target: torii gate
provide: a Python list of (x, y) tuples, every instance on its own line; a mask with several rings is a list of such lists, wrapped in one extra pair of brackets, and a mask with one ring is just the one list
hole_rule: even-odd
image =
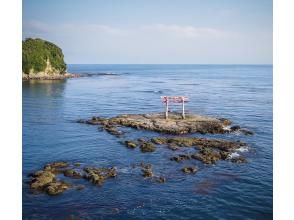
[(185, 119), (185, 114), (184, 103), (189, 101), (189, 98), (186, 96), (161, 96), (161, 99), (164, 104), (165, 102), (165, 119), (168, 119), (168, 106), (169, 102), (178, 103), (182, 103), (182, 118)]

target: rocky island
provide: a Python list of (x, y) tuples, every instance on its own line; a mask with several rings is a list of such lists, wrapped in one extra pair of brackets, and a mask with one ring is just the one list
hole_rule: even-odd
[(198, 133), (204, 134), (208, 133), (215, 134), (220, 134), (238, 131), (247, 135), (251, 135), (254, 133), (246, 129), (242, 128), (238, 125), (232, 125), (232, 123), (229, 119), (221, 118), (217, 118), (193, 114), (188, 114), (183, 120), (181, 114), (174, 112), (169, 112), (169, 118), (165, 119), (164, 113), (135, 114), (121, 115), (116, 116), (111, 118), (95, 117), (91, 119), (87, 120), (80, 120), (77, 122), (84, 123), (94, 125), (100, 125), (108, 132), (114, 135), (119, 136), (123, 133), (118, 129), (120, 126), (146, 130), (169, 134), (179, 135), (183, 134)]
[(64, 61), (64, 56), (62, 50), (56, 45), (48, 41), (37, 38), (36, 39), (28, 38), (22, 42), (22, 80), (39, 79), (51, 79), (49, 80), (57, 79), (61, 79), (77, 77), (78, 75), (66, 73), (66, 69), (67, 67)]

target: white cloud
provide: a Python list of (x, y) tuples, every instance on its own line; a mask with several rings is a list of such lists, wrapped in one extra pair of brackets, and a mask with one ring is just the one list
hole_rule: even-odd
[(272, 59), (272, 33), (242, 32), (230, 32), (210, 27), (199, 27), (186, 25), (168, 24), (157, 24), (147, 25), (129, 28), (125, 27), (116, 27), (108, 25), (98, 24), (57, 24), (51, 25), (34, 21), (24, 22), (23, 29), (23, 37), (38, 37), (46, 39), (56, 43), (62, 48), (65, 54), (66, 61), (69, 63), (271, 63)]

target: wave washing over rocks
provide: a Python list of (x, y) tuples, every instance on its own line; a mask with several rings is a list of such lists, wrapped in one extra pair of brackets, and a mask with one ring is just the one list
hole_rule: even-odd
[[(200, 133), (221, 134), (237, 132), (246, 135), (253, 135), (252, 131), (233, 124), (229, 119), (221, 118), (216, 118), (192, 114), (188, 114), (184, 120), (179, 113), (169, 113), (169, 119), (166, 120), (163, 113), (151, 113), (149, 114), (138, 114), (120, 115), (111, 118), (95, 117), (88, 120), (78, 120), (78, 122), (98, 126), (108, 133), (121, 139), (120, 143), (131, 150), (139, 148), (142, 153), (154, 153), (158, 147), (164, 147), (177, 153), (169, 158), (161, 158), (164, 160), (169, 160), (179, 164), (183, 161), (196, 160), (203, 166), (215, 164), (219, 161), (228, 161), (234, 163), (246, 163), (247, 159), (241, 154), (247, 151), (248, 145), (240, 141), (231, 141), (219, 139), (213, 139), (182, 136), (186, 134)], [(96, 167), (82, 166), (77, 163), (73, 164), (63, 161), (46, 164), (43, 169), (30, 174), (30, 178), (29, 184), (32, 191), (44, 192), (50, 195), (58, 195), (69, 189), (75, 189), (80, 190), (84, 188), (84, 185), (76, 185), (69, 179), (82, 179), (96, 185), (102, 186), (104, 182), (119, 175), (120, 169), (114, 165), (111, 167)], [(151, 138), (139, 138), (135, 140), (130, 140), (126, 139), (122, 130), (119, 129), (122, 127), (129, 127), (135, 130), (139, 129), (157, 132), (167, 134), (171, 134), (174, 136), (162, 136)], [(133, 166), (129, 169), (135, 169), (139, 167), (141, 170), (141, 176), (154, 182), (159, 183), (164, 183), (168, 180), (166, 176), (153, 174), (153, 164), (143, 162)], [(178, 171), (188, 175), (194, 175), (201, 171), (200, 167), (193, 165), (186, 165), (181, 167)], [(182, 150), (185, 148), (190, 148), (189, 154)]]

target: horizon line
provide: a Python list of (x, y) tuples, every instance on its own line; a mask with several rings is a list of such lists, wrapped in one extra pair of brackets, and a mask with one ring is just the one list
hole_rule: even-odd
[(261, 64), (263, 63), (257, 64), (208, 64), (202, 63), (204, 64), (190, 63), (180, 63), (176, 64), (176, 63), (171, 64), (167, 63), (67, 63), (67, 65), (274, 65), (272, 64)]

